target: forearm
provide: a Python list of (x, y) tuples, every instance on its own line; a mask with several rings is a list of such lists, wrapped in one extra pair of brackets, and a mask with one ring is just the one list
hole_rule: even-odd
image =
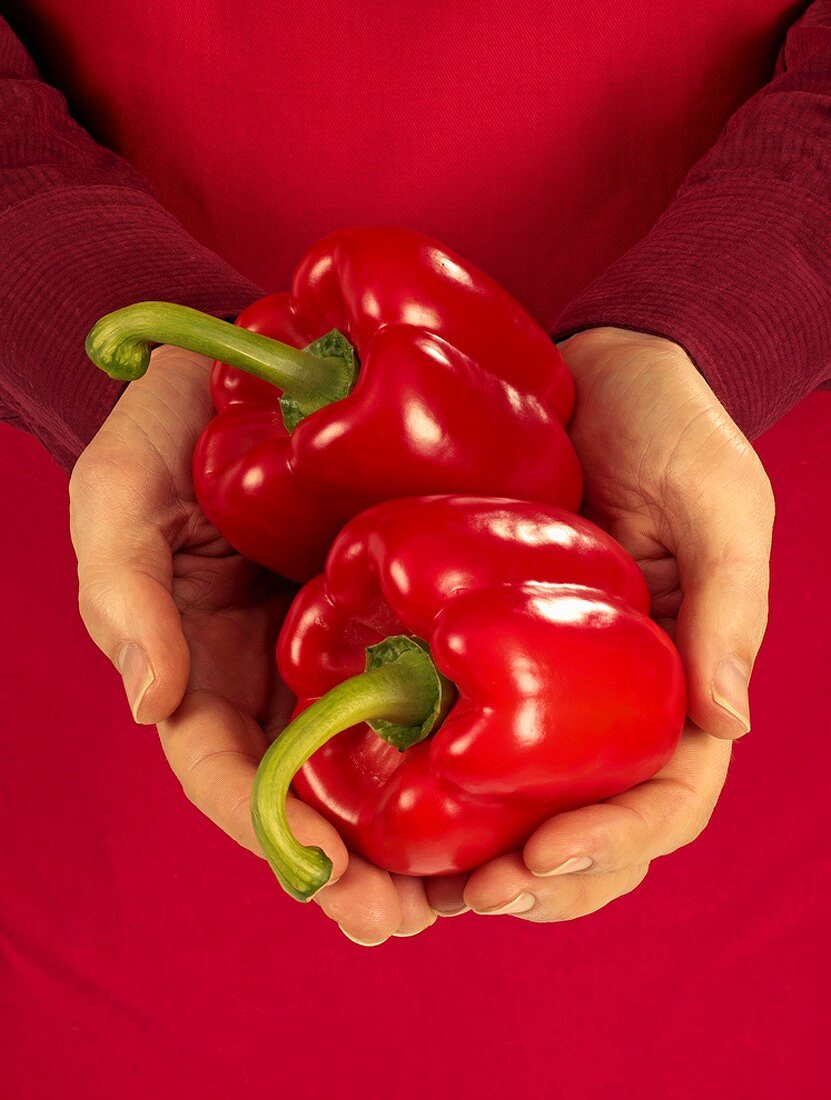
[(69, 468), (113, 406), (123, 388), (89, 365), (83, 350), (85, 332), (100, 315), (138, 299), (166, 299), (220, 315), (233, 316), (261, 292), (191, 236), (154, 200), (148, 184), (121, 159), (99, 146), (71, 120), (62, 96), (41, 81), (31, 60), (4, 21), (0, 20), (0, 267), (4, 273), (0, 285), (0, 417), (34, 433), (62, 465)]
[(674, 201), (646, 238), (609, 268), (569, 306), (556, 325), (554, 335), (559, 340), (579, 330), (604, 325), (635, 329), (669, 338), (685, 349), (742, 429), (752, 438), (774, 422), (799, 400), (831, 376), (831, 253), (828, 228), (831, 217), (831, 0), (818, 0), (790, 31), (774, 79), (736, 113), (718, 143), (691, 171)]

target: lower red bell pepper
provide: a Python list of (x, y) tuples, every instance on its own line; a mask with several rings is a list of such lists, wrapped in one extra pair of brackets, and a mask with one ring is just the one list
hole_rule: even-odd
[(206, 428), (194, 455), (194, 487), (201, 507), (223, 536), (242, 554), (293, 580), (306, 580), (320, 570), (330, 542), (346, 520), (374, 502), (432, 492), (474, 492), (533, 499), (577, 511), (582, 490), (579, 464), (564, 429), (573, 406), (573, 382), (553, 341), (510, 295), (467, 261), (428, 237), (399, 228), (340, 229), (309, 250), (294, 274), (291, 293), (274, 294), (248, 307), (234, 325), (170, 303), (139, 303), (106, 316), (91, 331), (86, 346), (91, 359), (115, 378), (134, 379), (146, 371), (150, 341), (175, 344), (217, 359), (210, 386), (218, 415)]
[(440, 496), (383, 503), (352, 519), (333, 544), (325, 574), (309, 582), (296, 597), (278, 643), (278, 667), (297, 699), (296, 717), (268, 750), (258, 770), (251, 806), (255, 827), (268, 859), (288, 893), (306, 900), (327, 881), (332, 866), (320, 849), (304, 848), (290, 833), (283, 810), (289, 786), (336, 825), (347, 846), (383, 868), (403, 874), (433, 875), (465, 870), (521, 845), (535, 827), (553, 813), (608, 798), (652, 776), (671, 756), (685, 720), (685, 693), (681, 663), (671, 639), (650, 620), (648, 589), (636, 564), (613, 539), (585, 520), (548, 506), (503, 499)]

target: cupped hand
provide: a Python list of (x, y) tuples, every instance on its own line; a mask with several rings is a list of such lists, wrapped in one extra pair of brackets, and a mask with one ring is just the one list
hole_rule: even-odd
[[(197, 437), (213, 413), (208, 388), (210, 361), (174, 347), (157, 348), (146, 376), (128, 386), (106, 422), (78, 460), (70, 480), (71, 532), (78, 560), (80, 610), (89, 634), (120, 672), (135, 721), (158, 726), (163, 749), (188, 798), (217, 825), (244, 847), (261, 854), (251, 823), (250, 794), (257, 765), (269, 742), (286, 723), (292, 701), (275, 676), (274, 643), (293, 591), (279, 579), (240, 557), (207, 521), (194, 498), (190, 461)], [(288, 804), (292, 828), (302, 842), (321, 846), (333, 861), (333, 884), (318, 895), (320, 906), (352, 937), (368, 943), (419, 930), (437, 919), (426, 902), (421, 882), (396, 883), (391, 876), (348, 854), (334, 828), (297, 799)]]
[(774, 511), (772, 489), (758, 456), (681, 347), (666, 339), (609, 327), (581, 332), (560, 346), (576, 381), (577, 402), (570, 432), (587, 477), (583, 512), (613, 535), (639, 563), (651, 590), (653, 616), (676, 640), (687, 674), (689, 716), (696, 725), (719, 738), (735, 738), (750, 730), (748, 683), (767, 622), (770, 553)]
[(691, 842), (706, 825), (723, 786), (731, 753), (730, 741), (750, 729), (748, 682), (767, 622), (768, 573), (774, 506), (770, 485), (758, 457), (682, 349), (666, 339), (610, 328), (581, 332), (560, 346), (576, 381), (577, 403), (570, 431), (586, 475), (585, 514), (609, 532), (636, 558), (651, 588), (653, 617), (675, 638), (687, 673), (689, 723), (671, 762), (653, 779), (601, 804), (558, 815), (538, 828), (521, 852), (494, 860), (469, 875), (429, 882), (428, 897), (438, 912), (510, 913), (532, 921), (565, 920), (592, 912), (635, 888), (645, 877), (651, 860)]

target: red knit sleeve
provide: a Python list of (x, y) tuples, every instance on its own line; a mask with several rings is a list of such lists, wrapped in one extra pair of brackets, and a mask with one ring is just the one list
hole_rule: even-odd
[(63, 97), (39, 78), (36, 68), (7, 24), (0, 18), (0, 365), (0, 418), (33, 432), (61, 464), (69, 468), (111, 409), (122, 389), (86, 360), (83, 349), (85, 332), (101, 314), (139, 299), (169, 299), (219, 315), (234, 316), (261, 291), (193, 239), (155, 200), (147, 183), (119, 157), (97, 145), (71, 118)]
[(690, 172), (674, 200), (649, 234), (580, 294), (559, 319), (553, 334), (557, 340), (585, 328), (608, 324), (664, 336), (683, 346), (739, 425), (752, 438), (771, 425), (806, 394), (831, 378), (831, 13), (831, 0), (817, 0), (788, 33), (773, 79), (734, 115), (717, 144)]

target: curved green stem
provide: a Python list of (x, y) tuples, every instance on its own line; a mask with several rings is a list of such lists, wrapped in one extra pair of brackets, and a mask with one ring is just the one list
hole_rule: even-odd
[(270, 382), (294, 401), (304, 415), (346, 396), (354, 383), (355, 371), (354, 349), (337, 329), (302, 350), (185, 306), (164, 302), (147, 301), (134, 304), (106, 315), (95, 324), (86, 338), (86, 353), (94, 363), (115, 379), (133, 380), (142, 376), (148, 368), (151, 344), (171, 344), (221, 361)]
[(398, 644), (397, 649), (388, 651), (391, 660), (341, 683), (295, 718), (271, 745), (259, 765), (252, 793), (252, 817), (255, 831), (270, 864), (284, 889), (298, 900), (307, 901), (329, 880), (333, 863), (319, 847), (303, 847), (291, 832), (286, 815), (286, 799), (292, 780), (304, 763), (334, 736), (356, 724), (377, 720), (392, 724), (398, 748), (405, 747), (402, 731), (409, 731), (409, 745), (425, 737), (444, 713), (445, 682), (439, 675), (428, 653), (415, 640), (396, 638), (387, 640)]

